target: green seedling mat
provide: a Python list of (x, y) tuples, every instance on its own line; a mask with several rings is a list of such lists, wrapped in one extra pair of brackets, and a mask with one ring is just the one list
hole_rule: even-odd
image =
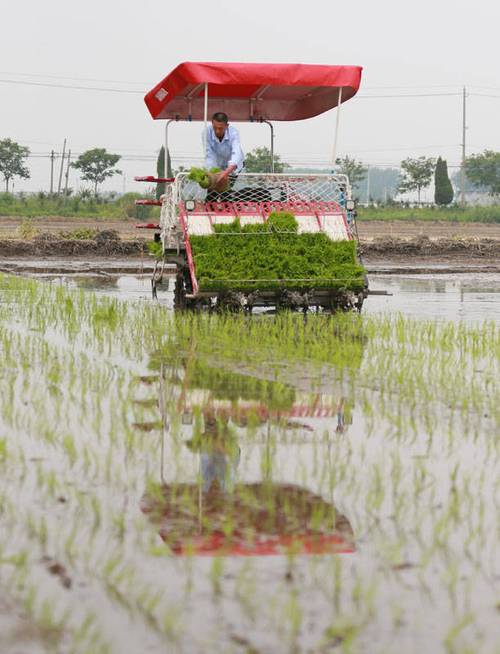
[(292, 290), (331, 290), (360, 292), (364, 286), (364, 269), (357, 261), (355, 240), (333, 241), (324, 233), (297, 233), (297, 223), (293, 215), (286, 213), (273, 213), (265, 224), (241, 226), (239, 219), (229, 224), (215, 225), (213, 234), (206, 236), (190, 236), (190, 242), (200, 291), (219, 291), (223, 290), (246, 291), (272, 291), (284, 288)]

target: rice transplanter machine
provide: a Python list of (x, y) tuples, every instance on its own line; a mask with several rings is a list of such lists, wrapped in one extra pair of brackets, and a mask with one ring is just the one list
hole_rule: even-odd
[(337, 107), (332, 156), (332, 171), (335, 165), (341, 104), (354, 96), (359, 88), (362, 69), (358, 66), (341, 66), (286, 64), (200, 63), (186, 62), (179, 65), (145, 95), (145, 102), (154, 120), (165, 120), (165, 152), (167, 161), (169, 128), (174, 123), (181, 121), (203, 121), (205, 130), (210, 116), (219, 110), (227, 113), (231, 122), (246, 122), (269, 125), (271, 137), (269, 172), (264, 173), (240, 173), (229, 191), (207, 201), (207, 192), (189, 178), (189, 172), (180, 172), (173, 177), (157, 178), (153, 176), (135, 177), (136, 181), (167, 184), (160, 200), (138, 200), (137, 204), (157, 204), (161, 206), (160, 223), (140, 224), (136, 227), (155, 229), (155, 241), (162, 244), (163, 257), (156, 265), (152, 280), (153, 296), (166, 264), (176, 264), (175, 308), (224, 305), (251, 310), (255, 306), (289, 306), (293, 308), (360, 309), (369, 290), (365, 274), (363, 288), (353, 291), (338, 285), (334, 288), (311, 287), (303, 289), (304, 279), (281, 278), (276, 289), (245, 291), (245, 284), (233, 279), (234, 289), (230, 292), (225, 288), (200, 289), (190, 238), (217, 233), (217, 225), (234, 223), (237, 217), (241, 226), (266, 223), (270, 214), (277, 212), (293, 213), (297, 222), (297, 233), (323, 233), (333, 241), (357, 241), (356, 214), (349, 178), (345, 174), (276, 173), (274, 169), (274, 121), (298, 121), (316, 116)]

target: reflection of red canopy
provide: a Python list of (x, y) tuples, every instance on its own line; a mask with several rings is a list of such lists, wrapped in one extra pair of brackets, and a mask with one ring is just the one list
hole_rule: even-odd
[(159, 528), (159, 534), (175, 555), (236, 556), (258, 556), (283, 555), (290, 551), (301, 554), (351, 553), (355, 551), (354, 535), (348, 519), (336, 510), (333, 505), (309, 490), (290, 484), (277, 484), (270, 482), (236, 484), (232, 492), (225, 492), (218, 489), (200, 495), (201, 490), (198, 484), (181, 483), (164, 485), (153, 494), (145, 494), (141, 501), (141, 509)]
[(359, 88), (362, 68), (358, 66), (341, 66), (290, 64), (197, 63), (186, 62), (180, 64), (145, 96), (146, 105), (154, 119), (183, 119), (202, 120), (204, 116), (204, 85), (208, 82), (209, 116), (216, 111), (226, 111), (231, 121), (268, 120), (298, 120), (314, 117), (338, 105), (339, 88), (342, 88), (342, 102), (352, 98)]
[[(186, 543), (179, 542), (171, 545), (173, 554), (178, 555), (192, 554), (202, 556), (260, 556), (283, 555), (290, 551), (300, 554), (309, 554), (313, 555), (334, 553), (338, 554), (355, 552), (354, 545), (339, 534), (320, 535), (316, 534), (307, 534), (278, 536), (252, 541), (231, 539), (220, 532), (204, 536), (194, 537)], [(168, 544), (168, 534), (164, 535), (160, 529), (160, 535)]]

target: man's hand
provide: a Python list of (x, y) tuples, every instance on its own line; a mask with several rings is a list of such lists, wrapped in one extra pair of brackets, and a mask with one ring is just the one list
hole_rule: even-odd
[(235, 165), (230, 165), (226, 170), (213, 174), (213, 188), (220, 191), (227, 190), (229, 177), (236, 169), (238, 167)]
[(221, 181), (227, 181), (227, 180), (232, 173), (236, 171), (237, 167), (235, 164), (230, 164), (225, 170), (218, 173), (218, 182)]

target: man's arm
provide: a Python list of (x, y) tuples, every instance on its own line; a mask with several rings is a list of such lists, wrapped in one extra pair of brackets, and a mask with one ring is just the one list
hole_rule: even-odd
[(239, 171), (243, 168), (244, 157), (240, 142), (240, 138), (238, 130), (234, 127), (231, 131), (231, 156), (227, 167), (231, 167), (235, 170)]
[(243, 166), (243, 162), (244, 158), (240, 142), (239, 133), (234, 127), (230, 132), (231, 154), (227, 168), (219, 174), (221, 179), (229, 177), (233, 172), (240, 171)]
[(208, 171), (209, 169), (217, 167), (216, 158), (215, 153), (212, 146), (212, 141), (210, 133), (210, 129), (211, 128), (207, 127), (204, 140), (205, 148), (205, 167)]

